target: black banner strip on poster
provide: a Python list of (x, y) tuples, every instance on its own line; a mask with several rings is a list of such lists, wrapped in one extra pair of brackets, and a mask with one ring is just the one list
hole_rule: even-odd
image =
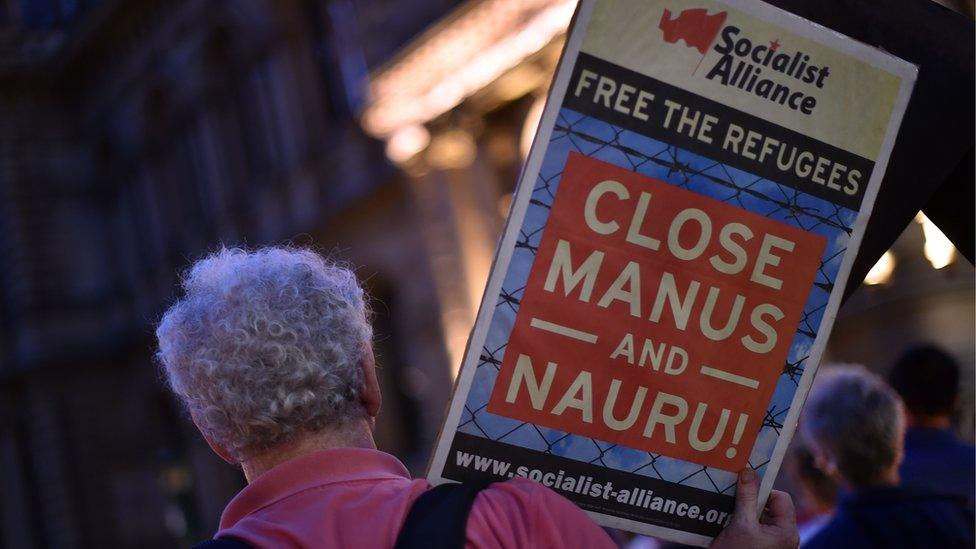
[[(664, 142), (856, 211), (862, 202), (874, 164), (871, 160), (698, 95), (581, 52), (576, 63), (563, 106), (623, 128)], [(706, 116), (710, 116), (711, 128), (702, 134)], [(788, 108), (771, 102), (771, 108)], [(663, 124), (671, 112), (669, 127)], [(730, 87), (730, 94), (740, 91)], [(692, 166), (701, 170), (707, 166)], [(675, 131), (681, 122), (681, 131)]]
[(583, 509), (657, 526), (672, 528), (712, 537), (717, 536), (730, 516), (734, 502), (733, 497), (636, 474), (619, 471), (458, 432), (455, 436), (443, 472), (444, 477), (461, 482), (470, 481), (497, 481), (517, 477), (523, 477), (538, 481), (571, 500)]

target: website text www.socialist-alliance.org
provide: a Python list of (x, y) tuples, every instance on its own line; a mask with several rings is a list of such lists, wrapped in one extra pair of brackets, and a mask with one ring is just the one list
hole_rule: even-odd
[(710, 509), (703, 509), (699, 506), (660, 496), (655, 496), (652, 490), (641, 488), (631, 488), (615, 486), (611, 481), (601, 482), (590, 475), (566, 475), (564, 470), (549, 471), (525, 466), (514, 466), (509, 462), (488, 458), (467, 452), (455, 451), (456, 463), (459, 467), (471, 469), (503, 478), (528, 478), (564, 494), (575, 494), (598, 500), (614, 501), (639, 509), (645, 509), (719, 525), (725, 526), (731, 518), (731, 513)]

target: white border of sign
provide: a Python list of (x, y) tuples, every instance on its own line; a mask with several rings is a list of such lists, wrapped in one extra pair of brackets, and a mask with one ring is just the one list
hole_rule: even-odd
[[(902, 81), (875, 165), (842, 262), (804, 371), (760, 486), (760, 510), (764, 506), (796, 428), (799, 415), (815, 376), (866, 228), (918, 71), (914, 65), (773, 6), (754, 0), (719, 0), (742, 12), (778, 26), (899, 76)], [(428, 467), (427, 478), (434, 485), (452, 481), (441, 476), (453, 438), (453, 429), (459, 422), (470, 388), (500, 292), (529, 203), (573, 69), (577, 59), (596, 0), (580, 0), (527, 161), (521, 173), (510, 213), (492, 267), (473, 330), (469, 339), (446, 417), (439, 433), (436, 447)], [(586, 511), (598, 524), (665, 538), (690, 545), (707, 546), (713, 538), (594, 512)], [(446, 428), (452, 436), (444, 436)]]

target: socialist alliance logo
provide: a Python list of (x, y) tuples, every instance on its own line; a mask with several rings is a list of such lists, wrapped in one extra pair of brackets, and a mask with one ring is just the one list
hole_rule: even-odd
[(798, 83), (811, 85), (822, 90), (830, 73), (829, 66), (811, 64), (811, 56), (801, 51), (782, 51), (779, 38), (772, 40), (757, 40), (745, 35), (740, 27), (725, 24), (729, 14), (725, 11), (709, 14), (706, 8), (693, 8), (682, 10), (676, 17), (665, 7), (658, 26), (666, 43), (676, 44), (683, 39), (686, 46), (698, 50), (702, 56), (692, 72), (693, 77), (711, 48), (722, 56), (704, 77), (725, 86), (733, 87), (807, 115), (811, 115), (817, 103), (817, 97)]
[(669, 9), (665, 8), (658, 27), (663, 33), (664, 40), (669, 43), (676, 43), (680, 40), (684, 40), (688, 47), (698, 49), (702, 55), (706, 54), (712, 43), (724, 24), (727, 17), (727, 12), (721, 12), (708, 16), (706, 8), (696, 8), (683, 10), (677, 17), (673, 18)]

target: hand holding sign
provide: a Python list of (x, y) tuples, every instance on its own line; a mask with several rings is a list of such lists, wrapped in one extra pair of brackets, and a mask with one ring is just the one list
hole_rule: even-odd
[(793, 502), (787, 493), (775, 490), (771, 493), (761, 517), (758, 508), (758, 492), (759, 485), (756, 473), (749, 467), (739, 473), (734, 515), (732, 521), (714, 541), (710, 546), (713, 549), (793, 549), (799, 546), (799, 539)]

